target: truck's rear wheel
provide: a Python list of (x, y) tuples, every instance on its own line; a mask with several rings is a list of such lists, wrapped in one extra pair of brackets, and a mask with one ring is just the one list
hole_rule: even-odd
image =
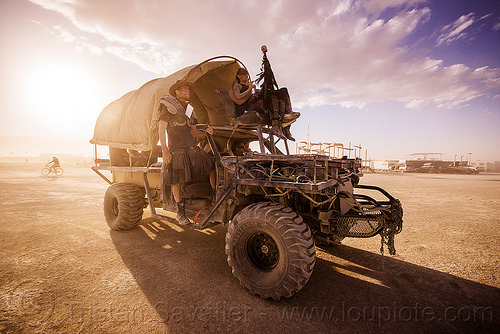
[(145, 204), (144, 191), (135, 184), (127, 183), (114, 183), (106, 191), (104, 199), (104, 213), (107, 224), (113, 230), (125, 230), (133, 228), (139, 223), (142, 218), (144, 205)]
[(289, 297), (300, 290), (308, 280), (313, 270), (316, 258), (314, 240), (309, 228), (298, 214), (283, 205), (270, 202), (260, 202), (247, 207), (235, 216), (228, 228), (225, 248), (229, 264), (235, 277), (239, 279), (240, 283), (252, 293), (265, 298), (271, 298), (278, 300), (282, 297)]

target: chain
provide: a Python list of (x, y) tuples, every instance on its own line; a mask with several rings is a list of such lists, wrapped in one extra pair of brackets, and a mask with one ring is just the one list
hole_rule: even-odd
[(380, 250), (382, 257), (384, 254), (384, 245), (386, 245), (388, 249), (390, 255), (395, 255), (396, 251), (394, 243), (394, 236), (400, 233), (402, 229), (403, 218), (403, 210), (399, 200), (396, 200), (391, 203), (390, 212), (383, 211), (386, 216), (384, 220), (384, 227), (380, 233), (381, 237), (381, 246)]

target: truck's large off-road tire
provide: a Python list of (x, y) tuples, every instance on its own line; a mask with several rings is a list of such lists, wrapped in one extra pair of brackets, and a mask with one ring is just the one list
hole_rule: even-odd
[(236, 215), (228, 227), (225, 250), (228, 257), (228, 263), (234, 275), (244, 287), (248, 288), (250, 292), (263, 298), (271, 298), (278, 300), (282, 297), (289, 297), (300, 290), (308, 280), (313, 270), (316, 258), (314, 239), (309, 228), (298, 214), (283, 205), (271, 202), (260, 202), (248, 206)]
[(145, 201), (144, 190), (132, 183), (115, 183), (108, 187), (105, 194), (104, 201), (104, 213), (107, 224), (113, 230), (125, 230), (133, 228), (139, 223), (142, 218)]

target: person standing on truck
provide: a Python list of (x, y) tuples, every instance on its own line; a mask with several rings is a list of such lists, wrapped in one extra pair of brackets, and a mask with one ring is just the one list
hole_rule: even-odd
[[(186, 114), (189, 99), (191, 94), (194, 89), (194, 85), (190, 82), (179, 80), (171, 86), (169, 90), (170, 96), (164, 96), (160, 99), (159, 136), (162, 152), (163, 162), (169, 164), (170, 168), (165, 178), (165, 183), (171, 185), (172, 193), (177, 206), (177, 220), (179, 224), (184, 225), (191, 223), (185, 215), (185, 205), (182, 195), (182, 185), (187, 182), (199, 179), (210, 174), (214, 167), (214, 163), (211, 157), (197, 146), (194, 139), (204, 137), (204, 132), (196, 129), (197, 122), (194, 111), (189, 118)], [(209, 127), (207, 131), (212, 130)]]

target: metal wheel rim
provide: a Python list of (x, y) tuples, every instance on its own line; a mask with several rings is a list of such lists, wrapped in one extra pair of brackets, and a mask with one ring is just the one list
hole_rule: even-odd
[(272, 237), (266, 233), (262, 232), (256, 232), (249, 236), (247, 240), (246, 246), (247, 256), (250, 261), (253, 265), (259, 269), (266, 271), (270, 271), (278, 264), (279, 260), (279, 252), (278, 247), (276, 243)]

